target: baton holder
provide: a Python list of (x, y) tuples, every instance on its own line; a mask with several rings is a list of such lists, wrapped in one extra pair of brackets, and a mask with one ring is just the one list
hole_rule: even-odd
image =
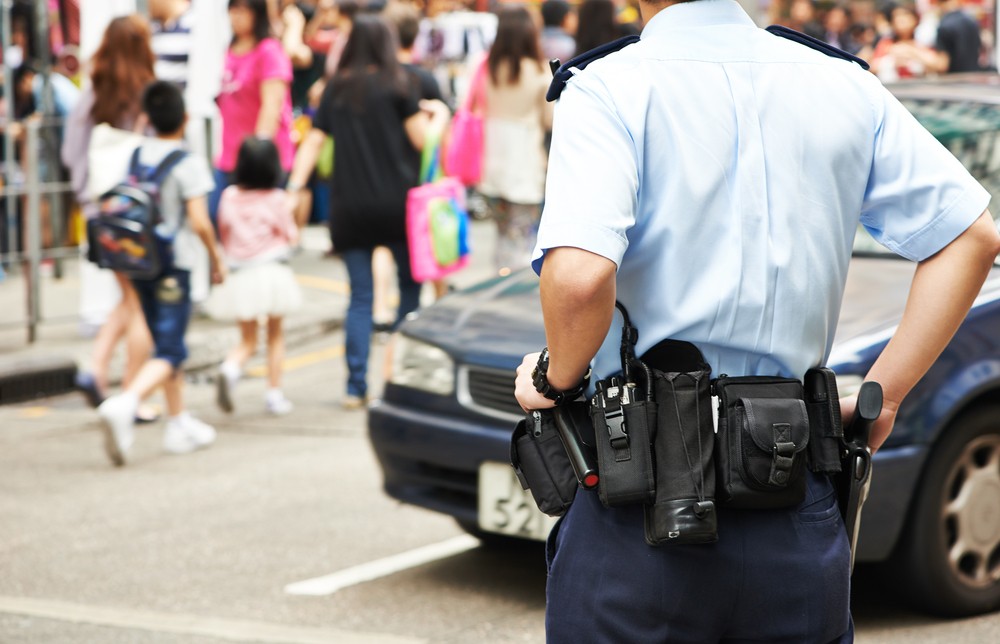
[(653, 442), (656, 467), (656, 490), (654, 502), (644, 508), (645, 539), (649, 545), (711, 543), (718, 540), (717, 517), (714, 499), (715, 473), (713, 462), (714, 430), (712, 418), (709, 371), (679, 372), (663, 372), (653, 369), (654, 393), (658, 408), (656, 434)]

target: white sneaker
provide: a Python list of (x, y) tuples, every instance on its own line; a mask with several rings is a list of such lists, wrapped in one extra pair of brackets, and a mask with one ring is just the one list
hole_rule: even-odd
[(265, 398), (265, 405), (267, 412), (273, 415), (284, 415), (290, 413), (294, 407), (293, 403), (286, 398), (281, 391), (275, 392), (268, 392)]
[(120, 467), (125, 465), (128, 452), (134, 442), (134, 426), (136, 414), (139, 404), (138, 398), (134, 394), (125, 393), (107, 398), (98, 408), (98, 413), (103, 421), (102, 428), (104, 435), (104, 448), (109, 458), (114, 465)]
[(240, 377), (240, 367), (225, 361), (221, 366), (218, 374), (216, 383), (217, 389), (216, 401), (220, 409), (227, 413), (231, 413), (235, 410), (232, 397), (236, 385)]
[(210, 445), (216, 440), (216, 430), (211, 426), (195, 418), (185, 411), (182, 415), (169, 419), (164, 433), (163, 446), (165, 451), (175, 454), (185, 454)]

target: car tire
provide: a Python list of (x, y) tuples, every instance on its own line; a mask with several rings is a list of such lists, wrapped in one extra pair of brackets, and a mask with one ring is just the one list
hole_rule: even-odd
[(902, 594), (919, 608), (929, 613), (947, 617), (967, 616), (989, 612), (1000, 608), (1000, 404), (974, 408), (957, 418), (946, 430), (941, 440), (931, 450), (907, 525), (890, 563), (891, 570)]

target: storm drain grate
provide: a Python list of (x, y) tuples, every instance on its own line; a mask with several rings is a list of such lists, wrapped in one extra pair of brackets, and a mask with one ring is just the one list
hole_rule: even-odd
[(75, 376), (78, 369), (74, 361), (63, 359), (40, 359), (9, 364), (0, 364), (0, 405), (19, 403), (75, 391)]

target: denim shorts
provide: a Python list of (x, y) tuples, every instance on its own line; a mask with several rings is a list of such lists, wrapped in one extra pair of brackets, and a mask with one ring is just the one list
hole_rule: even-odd
[(184, 362), (188, 355), (184, 340), (192, 309), (190, 290), (190, 271), (169, 268), (162, 276), (151, 280), (132, 280), (139, 297), (144, 315), (155, 345), (155, 358), (167, 361), (176, 369)]

